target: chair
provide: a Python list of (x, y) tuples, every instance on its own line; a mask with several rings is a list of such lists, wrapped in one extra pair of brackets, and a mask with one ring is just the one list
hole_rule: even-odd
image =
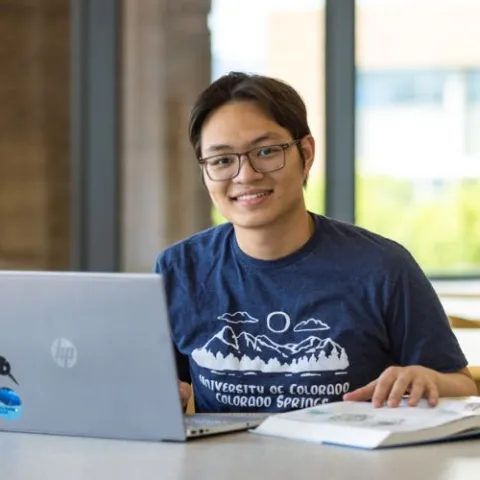
[[(480, 329), (480, 320), (474, 319), (468, 319), (457, 316), (450, 315), (448, 316), (452, 329)], [(480, 395), (480, 366), (471, 366), (469, 368), (470, 372), (476, 383), (478, 391)]]
[(470, 319), (466, 319), (461, 317), (450, 315), (448, 317), (452, 328), (480, 328), (480, 320)]
[(192, 394), (187, 405), (186, 412), (187, 415), (194, 414), (195, 412), (195, 403), (193, 391), (193, 387), (192, 389)]

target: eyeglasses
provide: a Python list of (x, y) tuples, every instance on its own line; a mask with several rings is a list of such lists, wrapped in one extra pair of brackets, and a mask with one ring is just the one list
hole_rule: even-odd
[(276, 171), (281, 169), (285, 166), (286, 160), (285, 152), (292, 146), (299, 143), (301, 140), (295, 140), (288, 143), (256, 147), (248, 151), (240, 153), (236, 153), (220, 154), (204, 158), (197, 159), (199, 163), (204, 166), (208, 177), (213, 181), (222, 181), (234, 178), (240, 173), (241, 165), (241, 157), (246, 156), (253, 170), (259, 173), (267, 173)]

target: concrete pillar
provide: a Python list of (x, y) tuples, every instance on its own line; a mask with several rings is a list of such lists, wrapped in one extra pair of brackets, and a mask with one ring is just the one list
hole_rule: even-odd
[(124, 0), (123, 24), (122, 93), (123, 126), (122, 141), (122, 270), (127, 271), (151, 271), (157, 252), (168, 245), (210, 225), (210, 201), (200, 181), (199, 172), (187, 135), (188, 115), (196, 95), (209, 84), (211, 75), (210, 38), (207, 21), (211, 0)]

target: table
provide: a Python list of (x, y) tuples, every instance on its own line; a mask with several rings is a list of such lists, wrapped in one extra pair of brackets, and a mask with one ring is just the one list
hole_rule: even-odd
[[(466, 289), (465, 284), (461, 288), (457, 285), (443, 286), (445, 289), (444, 296), (439, 297), (448, 316), (457, 317), (467, 320), (480, 320), (480, 282), (470, 283), (470, 290)], [(469, 363), (469, 369), (479, 385), (480, 383), (480, 328), (454, 328), (453, 330), (456, 335)], [(455, 286), (460, 290), (453, 294)], [(437, 287), (441, 292), (441, 288)]]
[(480, 367), (480, 329), (474, 328), (460, 328), (456, 329), (452, 329), (470, 365), (474, 367)]
[(480, 329), (476, 328), (471, 329), (467, 328), (452, 329), (453, 330), (466, 357), (469, 365), (469, 369), (475, 381), (480, 393)]
[(16, 480), (85, 480), (104, 480), (108, 479), (129, 480), (139, 478), (143, 480), (269, 480), (323, 479), (348, 480), (356, 479), (415, 480), (478, 480), (480, 472), (480, 440), (466, 440), (457, 442), (409, 447), (379, 451), (366, 451), (257, 436), (247, 432), (200, 439), (184, 444), (134, 442), (7, 433), (0, 433), (0, 461), (2, 478)]
[(453, 298), (441, 297), (440, 299), (444, 309), (448, 316), (452, 316), (459, 317), (468, 320), (480, 320), (480, 297), (462, 298)]
[(438, 295), (442, 296), (465, 297), (475, 297), (480, 298), (480, 280), (436, 280), (431, 282)]

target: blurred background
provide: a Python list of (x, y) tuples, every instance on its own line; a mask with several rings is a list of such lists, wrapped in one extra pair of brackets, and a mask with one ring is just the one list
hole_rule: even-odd
[(213, 80), (234, 69), (276, 76), (292, 84), (304, 98), (319, 151), (306, 193), (309, 209), (360, 225), (405, 244), (432, 279), (455, 280), (480, 277), (480, 1), (474, 0), (4, 0), (0, 2), (0, 269), (151, 271), (158, 251), (173, 242), (223, 220), (212, 208), (199, 179), (199, 173), (187, 136), (188, 113), (198, 93)]

